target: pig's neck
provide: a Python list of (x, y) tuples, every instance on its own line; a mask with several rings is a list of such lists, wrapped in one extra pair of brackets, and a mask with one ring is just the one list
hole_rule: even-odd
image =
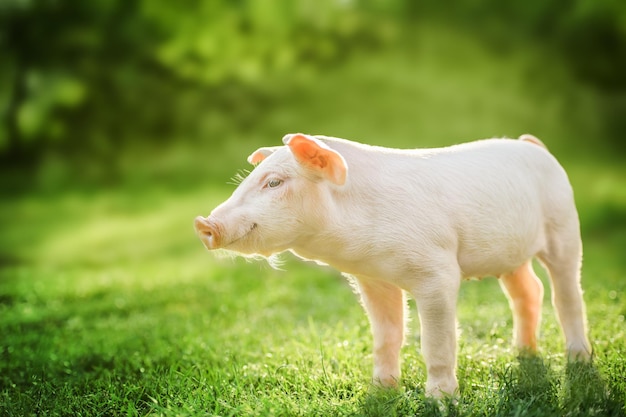
[[(350, 242), (344, 239), (334, 239), (331, 241), (326, 238), (320, 238), (312, 237), (307, 245), (300, 245), (289, 250), (302, 259), (314, 261), (318, 263), (327, 264), (340, 271), (347, 274), (359, 276), (380, 277), (387, 274), (382, 271), (387, 269), (388, 258), (384, 262), (380, 262), (381, 258), (378, 253), (374, 252), (372, 248), (366, 249), (361, 249), (361, 242)], [(372, 257), (378, 258), (376, 261)]]
[(362, 275), (362, 271), (358, 262), (344, 258), (328, 249), (328, 245), (326, 245), (322, 242), (319, 247), (311, 249), (303, 247), (296, 248), (289, 250), (297, 256), (303, 259), (316, 262), (320, 264), (324, 264), (329, 265), (338, 270), (349, 274), (358, 275)]
[(354, 201), (359, 201), (359, 197), (350, 192), (335, 191), (330, 193), (324, 204), (325, 209), (323, 215), (311, 226), (310, 230), (299, 238), (293, 245), (290, 250), (298, 256), (305, 259), (319, 262), (330, 265), (343, 272), (356, 275), (371, 275), (372, 271), (372, 253), (382, 254), (386, 252), (380, 245), (375, 236), (376, 232), (376, 223), (380, 223), (380, 218), (376, 218), (376, 211), (370, 208), (378, 203), (373, 201), (371, 195), (367, 195), (368, 203), (355, 207)]

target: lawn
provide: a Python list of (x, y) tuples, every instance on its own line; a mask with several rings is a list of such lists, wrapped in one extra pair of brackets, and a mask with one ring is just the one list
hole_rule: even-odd
[[(425, 372), (419, 349), (417, 322), (413, 321), (403, 356), (403, 389), (379, 393), (369, 385), (371, 344), (367, 320), (346, 282), (334, 271), (287, 259), (282, 271), (272, 270), (266, 264), (215, 258), (206, 252), (192, 232), (191, 219), (226, 195), (226, 189), (209, 189), (175, 196), (163, 193), (76, 195), (23, 198), (1, 214), (6, 227), (3, 237), (19, 250), (4, 258), (0, 282), (2, 357), (0, 373), (2, 413), (9, 415), (172, 415), (187, 414), (198, 415), (352, 415), (409, 414), (435, 407), (423, 399)], [(626, 372), (624, 319), (626, 303), (620, 248), (625, 244), (623, 232), (588, 238), (584, 280), (595, 359), (593, 367), (566, 368), (561, 337), (546, 295), (540, 359), (519, 361), (510, 346), (511, 320), (506, 301), (494, 279), (463, 284), (460, 300), (460, 327), (459, 374), (463, 396), (453, 412), (462, 415), (589, 415), (618, 415), (625, 411)], [(136, 197), (146, 204), (141, 208), (134, 204)]]
[[(528, 91), (514, 81), (529, 73), (526, 55), (495, 56), (460, 36), (443, 33), (419, 48), (415, 56), (390, 53), (381, 58), (362, 56), (326, 76), (312, 91), (295, 93), (244, 140), (232, 133), (218, 148), (187, 149), (173, 147), (153, 154), (151, 167), (129, 163), (136, 175), (108, 188), (87, 187), (48, 188), (3, 196), (0, 218), (0, 415), (130, 415), (426, 415), (499, 416), (626, 415), (626, 257), (626, 169), (618, 158), (586, 157), (593, 144), (577, 142), (581, 148), (574, 152), (566, 139), (594, 127), (585, 117), (587, 107), (578, 108), (576, 125), (554, 124), (554, 119), (570, 117), (555, 90)], [(459, 378), (462, 392), (457, 404), (437, 404), (424, 399), (425, 368), (419, 350), (419, 323), (414, 318), (403, 354), (403, 381), (399, 390), (379, 391), (370, 384), (371, 342), (368, 322), (347, 282), (336, 271), (286, 257), (282, 270), (274, 270), (265, 263), (217, 257), (206, 252), (192, 230), (194, 216), (207, 213), (233, 191), (227, 179), (245, 165), (245, 157), (258, 145), (278, 145), (282, 132), (299, 131), (347, 136), (374, 144), (402, 146), (432, 146), (494, 135), (537, 133), (562, 160), (572, 179), (581, 216), (585, 251), (583, 278), (594, 357), (593, 365), (566, 365), (562, 338), (553, 313), (547, 281), (538, 358), (519, 358), (511, 345), (512, 319), (495, 278), (463, 284), (459, 300)], [(446, 46), (462, 43), (468, 52), (461, 72), (445, 61)], [(170, 174), (175, 179), (161, 183), (149, 180), (154, 173), (160, 179)], [(417, 97), (428, 106), (411, 111)], [(58, 166), (51, 162), (43, 172), (53, 175)], [(388, 64), (398, 71), (391, 78), (385, 72)], [(345, 94), (332, 97), (340, 85)]]

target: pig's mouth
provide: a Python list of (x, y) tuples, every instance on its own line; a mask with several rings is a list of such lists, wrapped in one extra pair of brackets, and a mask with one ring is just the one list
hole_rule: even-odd
[(258, 227), (256, 223), (253, 223), (251, 227), (248, 229), (249, 230), (239, 237), (233, 240), (228, 243), (223, 245), (224, 248), (226, 248), (245, 238)]

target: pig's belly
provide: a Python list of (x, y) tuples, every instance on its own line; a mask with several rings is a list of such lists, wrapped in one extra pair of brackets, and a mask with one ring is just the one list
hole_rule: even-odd
[(541, 236), (524, 236), (512, 241), (509, 239), (500, 239), (496, 238), (481, 240), (473, 240), (471, 245), (461, 243), (458, 253), (457, 258), (462, 275), (464, 279), (475, 278), (480, 278), (488, 276), (499, 276), (513, 271), (533, 257), (540, 251), (543, 244), (543, 240)]

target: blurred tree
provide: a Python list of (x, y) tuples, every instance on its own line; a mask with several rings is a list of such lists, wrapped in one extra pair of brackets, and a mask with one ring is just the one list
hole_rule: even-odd
[(74, 142), (75, 146), (80, 146), (86, 132), (84, 127), (92, 123), (91, 130), (103, 128), (102, 124), (120, 124), (126, 106), (116, 100), (126, 95), (120, 93), (126, 86), (124, 76), (139, 70), (146, 60), (142, 52), (149, 48), (150, 37), (142, 33), (150, 27), (145, 22), (131, 18), (138, 2), (96, 0), (88, 2), (66, 0), (50, 1), (29, 1), (5, 0), (0, 5), (0, 70), (10, 87), (2, 99), (6, 103), (0, 137), (4, 141), (3, 152), (9, 161), (20, 162), (39, 153), (52, 143)]
[(249, 125), (260, 116), (274, 93), (268, 81), (304, 69), (313, 73), (344, 59), (352, 50), (387, 44), (399, 24), (410, 27), (421, 20), (440, 20), (463, 28), (494, 43), (539, 41), (559, 52), (583, 81), (604, 92), (607, 98), (607, 122), (618, 146), (624, 126), (626, 104), (626, 6), (623, 0), (535, 0), (516, 2), (457, 0), (453, 5), (437, 1), (385, 0), (179, 0), (0, 0), (0, 82), (9, 88), (0, 89), (0, 156), (5, 164), (31, 162), (51, 148), (68, 154), (97, 153), (105, 163), (115, 158), (122, 143), (130, 141), (153, 141), (200, 136), (216, 120), (229, 120), (220, 124)]
[(409, 19), (432, 19), (459, 26), (472, 35), (481, 37), (500, 51), (517, 47), (520, 42), (533, 43), (551, 53), (557, 54), (566, 62), (571, 72), (580, 80), (581, 84), (592, 88), (603, 97), (603, 110), (606, 140), (616, 149), (626, 152), (626, 142), (623, 138), (623, 133), (626, 129), (626, 52), (626, 2), (622, 0), (542, 0), (512, 1), (488, 0), (479, 1), (459, 0), (452, 3), (433, 0), (424, 0), (417, 2), (405, 0), (403, 4), (403, 15)]
[(157, 51), (158, 59), (180, 77), (210, 85), (215, 85), (233, 80), (249, 83), (259, 83), (268, 73), (284, 71), (305, 63), (320, 65), (337, 60), (350, 50), (355, 42), (376, 42), (381, 32), (366, 25), (367, 19), (356, 10), (351, 10), (334, 0), (300, 1), (278, 0), (234, 1), (208, 0), (210, 1), (145, 2), (144, 13), (155, 20), (168, 35)]
[(570, 62), (572, 70), (584, 80), (598, 87), (613, 90), (617, 88), (626, 90), (626, 79), (623, 75), (626, 71), (626, 2), (618, 0), (532, 0), (521, 2), (504, 2), (497, 0), (472, 1), (468, 0), (459, 0), (454, 3), (454, 7), (434, 0), (425, 0), (420, 2), (406, 1), (407, 15), (412, 18), (434, 16), (449, 22), (454, 21), (464, 25), (467, 30), (475, 34), (482, 35), (490, 42), (498, 44), (510, 44), (521, 39), (526, 39), (539, 42), (543, 45), (554, 48)]
[(0, 128), (0, 151), (7, 161), (21, 163), (53, 147), (68, 153), (96, 152), (105, 160), (114, 156), (123, 141), (152, 140), (193, 134), (203, 109), (238, 107), (228, 115), (234, 118), (246, 113), (243, 103), (260, 96), (254, 92), (262, 89), (267, 77), (305, 66), (313, 68), (339, 61), (354, 47), (375, 44), (386, 36), (384, 24), (371, 25), (373, 18), (346, 3), (329, 0), (292, 2), (288, 0), (230, 1), (217, 0), (172, 2), (165, 0), (57, 0), (53, 1), (3, 0), (0, 4), (0, 75), (11, 88), (0, 94), (3, 124)]

